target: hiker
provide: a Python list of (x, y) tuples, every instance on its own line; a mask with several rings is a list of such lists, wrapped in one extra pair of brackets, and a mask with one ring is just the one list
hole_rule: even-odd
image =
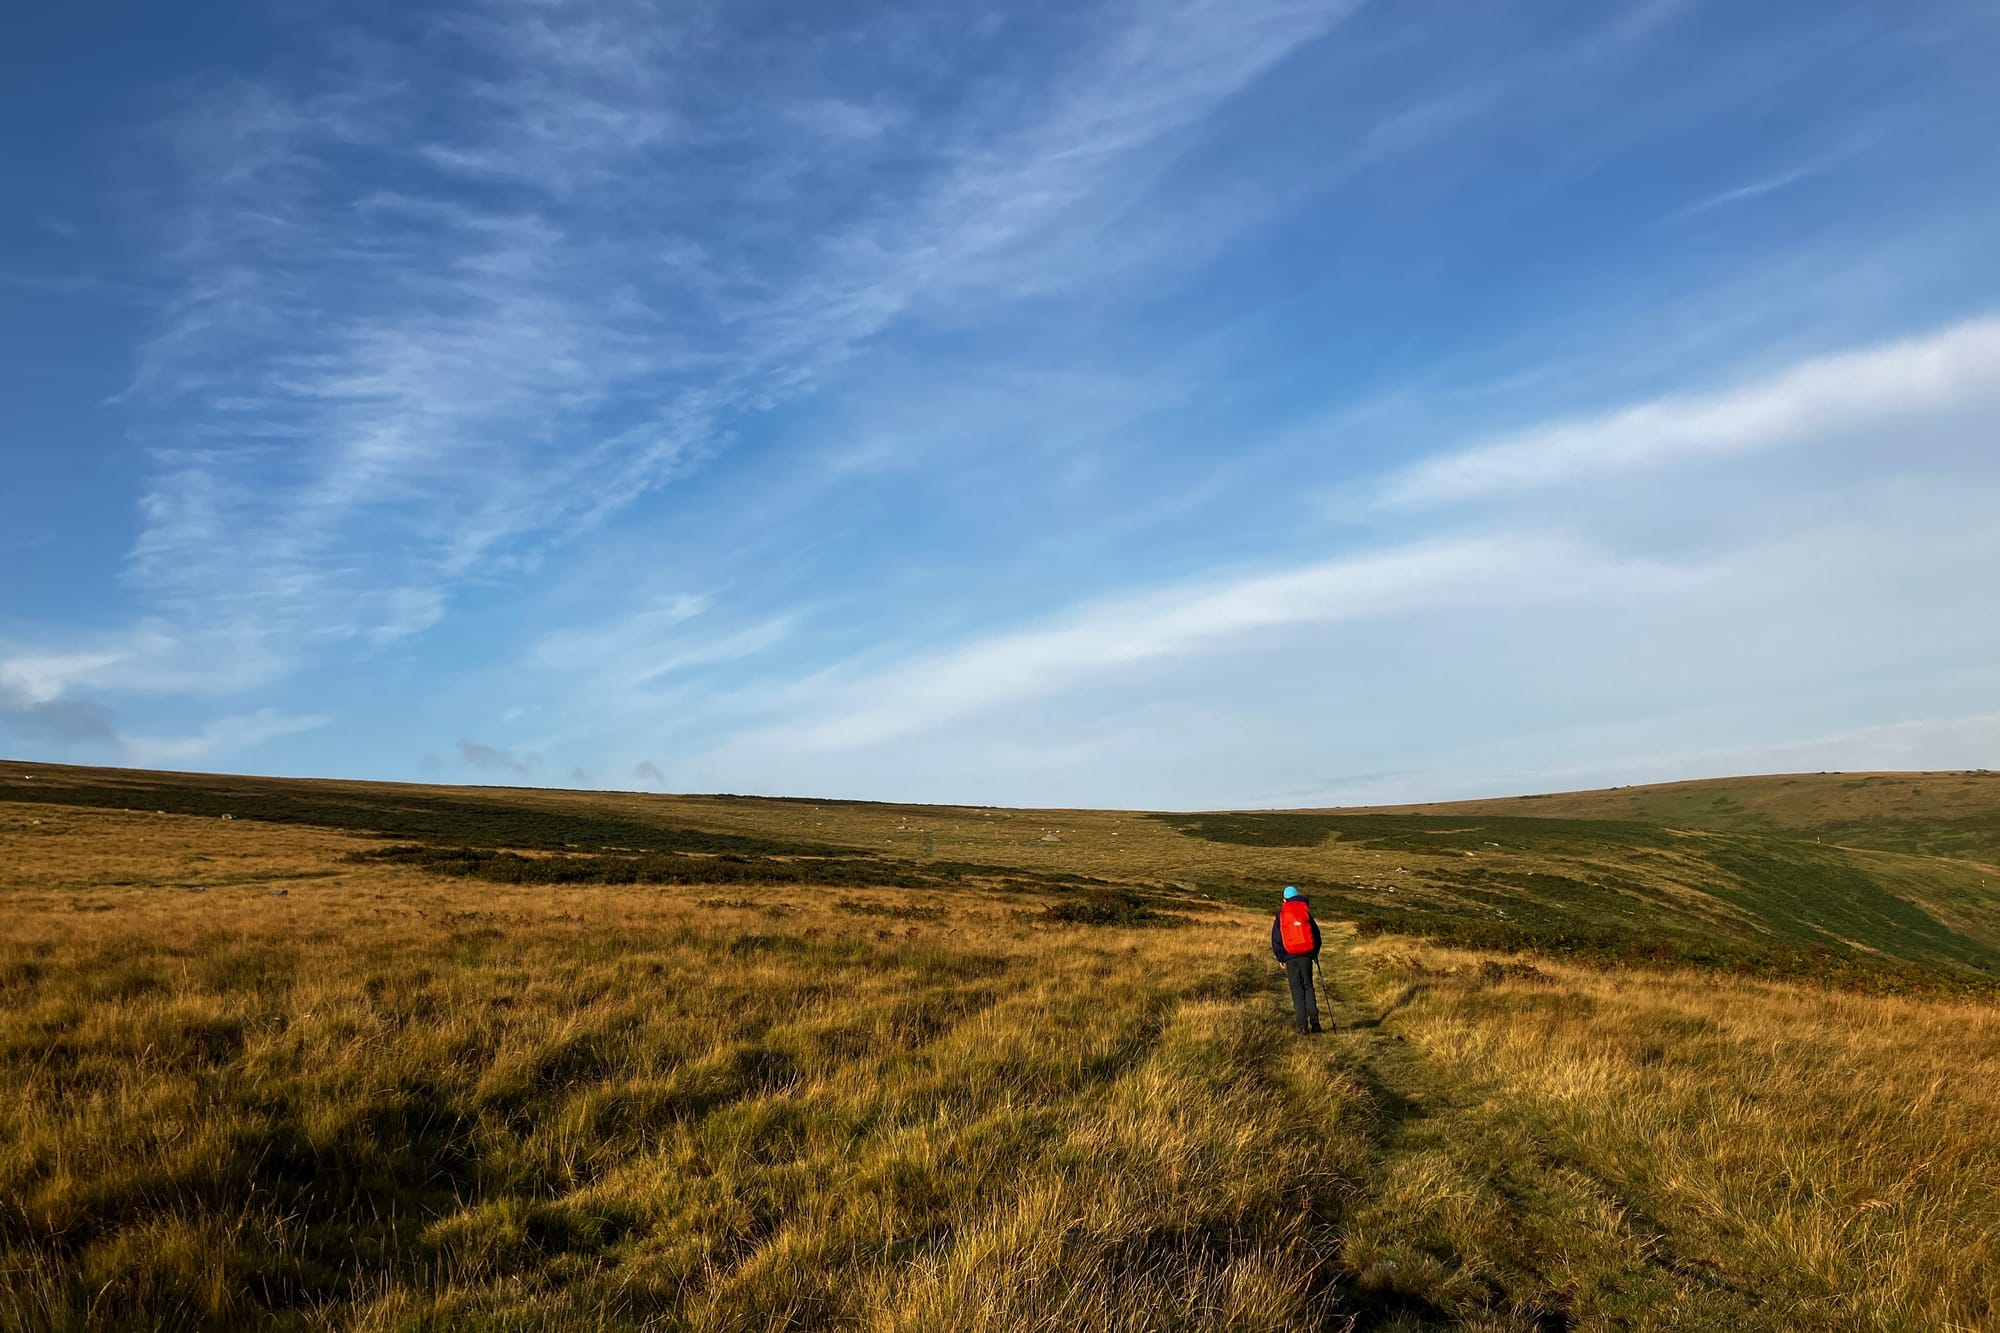
[(1295, 1030), (1301, 1034), (1322, 1032), (1313, 975), (1322, 943), (1320, 929), (1312, 915), (1307, 897), (1294, 886), (1287, 885), (1283, 892), (1283, 900), (1270, 928), (1272, 953), (1283, 966), (1288, 979), (1295, 1011)]

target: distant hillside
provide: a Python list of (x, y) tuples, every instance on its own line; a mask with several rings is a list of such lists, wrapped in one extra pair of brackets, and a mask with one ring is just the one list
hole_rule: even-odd
[(1372, 811), (1161, 813), (1031, 810), (220, 777), (0, 763), (0, 805), (253, 821), (334, 831), (350, 840), (351, 856), (468, 879), (553, 885), (682, 884), (891, 885), (946, 893), (972, 887), (1053, 898), (1064, 919), (1150, 920), (1221, 900), (1267, 909), (1284, 883), (1304, 886), (1324, 918), (1353, 920), (1363, 933), (1418, 936), (1464, 946), (1621, 962), (1709, 967), (1879, 990), (2000, 990), (2000, 774), (1821, 775), (1740, 779)]
[(1639, 821), (1679, 828), (1792, 836), (1858, 848), (1981, 860), (2000, 866), (2000, 771), (1976, 770), (1952, 772), (1830, 773), (1735, 777), (1508, 798), (1376, 808), (1388, 814), (1479, 814)]

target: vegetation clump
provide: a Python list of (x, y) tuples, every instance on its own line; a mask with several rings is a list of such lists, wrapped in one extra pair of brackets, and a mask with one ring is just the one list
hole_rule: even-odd
[(1183, 914), (1162, 911), (1149, 899), (1132, 891), (1105, 889), (1088, 889), (1074, 896), (1061, 899), (1036, 912), (1022, 913), (1023, 918), (1057, 924), (1114, 927), (1177, 927), (1191, 924), (1191, 919)]
[(959, 881), (910, 864), (851, 857), (780, 858), (733, 855), (692, 855), (672, 853), (564, 853), (534, 856), (480, 848), (401, 845), (351, 854), (356, 862), (408, 866), (439, 874), (510, 884), (578, 885), (675, 885), (790, 884), (913, 887), (933, 887)]
[(833, 909), (850, 915), (905, 920), (940, 921), (947, 915), (944, 905), (933, 903), (895, 903), (849, 898), (842, 898), (833, 903)]

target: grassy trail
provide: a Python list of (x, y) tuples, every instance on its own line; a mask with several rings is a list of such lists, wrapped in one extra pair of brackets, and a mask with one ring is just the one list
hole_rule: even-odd
[(1401, 1291), (1416, 1299), (1401, 1326), (1977, 1331), (2000, 1325), (2000, 1149), (1991, 1130), (2000, 1097), (2000, 1016), (1981, 1004), (1857, 996), (1690, 973), (1640, 974), (1528, 964), (1427, 946), (1345, 943), (1327, 953), (1342, 1027), (1332, 1057), (1374, 1093), (1379, 1153), (1345, 1222), (1342, 1262), (1359, 1289)]
[(1450, 1325), (1556, 1330), (1577, 1327), (1664, 1328), (1760, 1326), (1754, 1295), (1714, 1267), (1680, 1257), (1669, 1237), (1606, 1183), (1568, 1159), (1507, 1099), (1454, 1080), (1424, 1058), (1397, 1020), (1421, 985), (1382, 979), (1368, 970), (1348, 939), (1328, 941), (1321, 1005), (1333, 1022), (1316, 1053), (1330, 1071), (1366, 1090), (1373, 1162), (1344, 1207), (1338, 1267), (1343, 1272), (1343, 1304), (1361, 1328), (1412, 1329)]

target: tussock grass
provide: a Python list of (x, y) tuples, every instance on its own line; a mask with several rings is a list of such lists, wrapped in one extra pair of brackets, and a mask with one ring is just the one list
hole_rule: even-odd
[[(1347, 931), (1337, 918), (1379, 855), (1429, 912), (1579, 913), (1547, 875), (1728, 927), (1778, 933), (1816, 910), (1812, 866), (1762, 900), (1702, 892), (1674, 877), (1717, 864), (1682, 844), (1580, 854), (1483, 848), (1489, 879), (1461, 882), (1458, 860), (1357, 846), (1265, 847), (1190, 837), (1154, 819), (1062, 812), (1061, 845), (1042, 843), (1045, 815), (685, 801), (670, 813), (745, 838), (819, 837), (878, 856), (434, 844), (384, 858), (367, 838), (316, 826), (13, 801), (0, 812), (0, 1211), (0, 1328), (1160, 1329), (1441, 1328), (1982, 1329), (2000, 1324), (2000, 1008), (1977, 999), (1868, 995), (1704, 968), (1582, 966), (1498, 932), (1499, 953)], [(1195, 885), (1223, 883), (1268, 910), (1247, 874), (1271, 856), (1354, 871), (1326, 899), (1329, 1036), (1298, 1040), (1265, 945), (1267, 917)], [(1896, 905), (1927, 900), (1975, 936), (1990, 912), (1970, 878), (1945, 891), (1900, 853), (1876, 852), (1871, 885), (1831, 905), (1853, 929), (1894, 941), (1928, 929)], [(518, 863), (580, 865), (581, 878), (455, 872)], [(599, 874), (630, 862), (666, 867), (689, 882)], [(906, 826), (955, 859), (908, 858)], [(613, 800), (603, 818), (652, 817)]]
[(1218, 1320), (1273, 1330), (1321, 1321), (1337, 1306), (1336, 1274), (1314, 1264), (1332, 1245), (1332, 1208), (1368, 1156), (1358, 1089), (1301, 1107), (1272, 1067), (1286, 1058), (1267, 993), (1244, 984), (1238, 920), (1164, 934), (1020, 924), (1012, 897), (963, 891), (944, 908), (900, 893), (706, 900), (653, 889), (486, 886), (475, 896), (402, 867), (355, 866), (337, 880), (280, 901), (248, 888), (193, 897), (140, 889), (13, 893), (0, 959), (0, 1324), (30, 1327), (206, 1327), (272, 1321), (303, 1327), (552, 1326), (1206, 1327)]
[(1397, 1023), (1437, 1076), (1501, 1107), (1495, 1121), (1601, 1197), (1674, 1270), (1700, 1275), (1715, 1316), (1737, 1304), (1756, 1313), (1730, 1316), (1772, 1328), (1986, 1329), (2000, 1316), (2000, 1009), (1987, 1004), (1847, 994), (1704, 974), (1636, 974), (1549, 965), (1514, 973), (1471, 954), (1384, 940), (1364, 949), (1374, 989), (1398, 1002)]

